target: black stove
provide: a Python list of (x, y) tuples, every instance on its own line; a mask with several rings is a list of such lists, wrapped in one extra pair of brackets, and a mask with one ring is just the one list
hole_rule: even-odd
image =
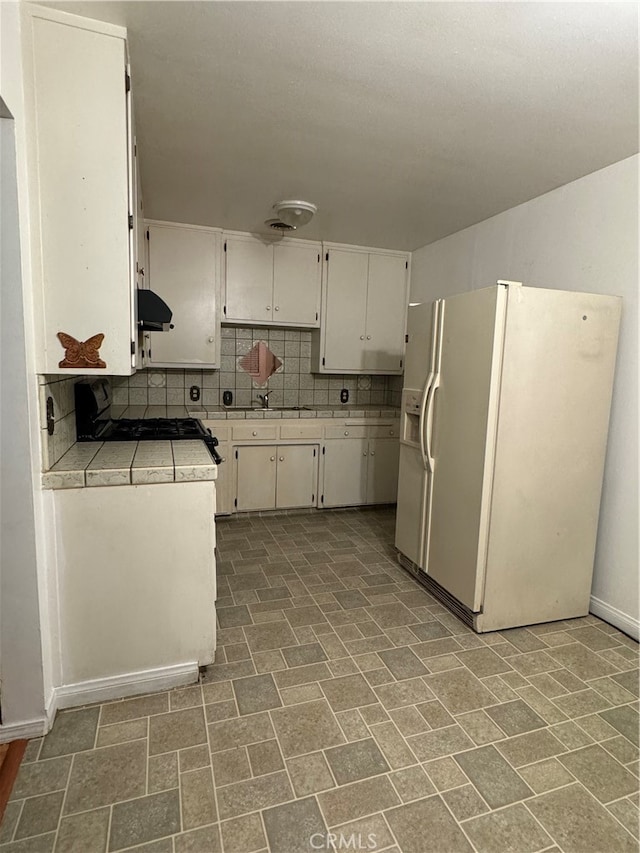
[(199, 420), (192, 418), (161, 418), (119, 419), (111, 417), (111, 388), (107, 379), (101, 378), (93, 381), (83, 380), (75, 384), (76, 424), (78, 441), (134, 441), (157, 440), (200, 440), (205, 443), (216, 464), (221, 464), (222, 460), (217, 451), (218, 440)]

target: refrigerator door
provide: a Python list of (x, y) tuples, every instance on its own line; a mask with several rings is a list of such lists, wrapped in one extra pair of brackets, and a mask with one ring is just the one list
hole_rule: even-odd
[(424, 441), (425, 435), (424, 421), (427, 400), (435, 372), (435, 335), (439, 313), (439, 302), (410, 306), (408, 313), (406, 354), (405, 359), (405, 385), (403, 393), (403, 410), (401, 414), (401, 446), (399, 467), (395, 547), (421, 569), (424, 564), (424, 551), (429, 519), (430, 476)]
[(430, 531), (426, 562), (427, 574), (475, 613), (481, 609), (488, 530), (488, 513), (493, 467), (500, 372), (506, 302), (506, 286), (495, 286), (443, 300), (440, 338), (439, 345), (439, 368), (436, 373), (425, 420), (427, 428), (427, 448), (434, 460)]
[(432, 351), (433, 316), (435, 309), (435, 303), (422, 303), (409, 306), (407, 320), (407, 341), (405, 357), (405, 367), (403, 385), (406, 389), (420, 390), (424, 388), (431, 367)]
[(421, 569), (424, 562), (424, 538), (427, 515), (427, 491), (429, 483), (429, 473), (424, 469), (420, 450), (407, 445), (400, 445), (400, 451), (395, 542), (395, 547)]

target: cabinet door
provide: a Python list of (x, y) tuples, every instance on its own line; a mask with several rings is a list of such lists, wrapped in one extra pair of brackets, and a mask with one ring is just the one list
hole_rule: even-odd
[(366, 325), (366, 336), (362, 366), (367, 372), (390, 371), (401, 372), (404, 347), (404, 338), (407, 309), (407, 259), (401, 256), (377, 254), (370, 254), (369, 259)]
[(324, 321), (325, 329), (323, 355), (325, 369), (359, 371), (362, 367), (367, 299), (367, 278), (369, 257), (367, 253), (332, 249), (328, 252), (329, 258), (327, 267), (326, 298), (324, 309)]
[(316, 246), (303, 243), (285, 242), (274, 245), (273, 322), (283, 324), (317, 327), (319, 323), (321, 279), (321, 244)]
[(233, 469), (231, 447), (227, 444), (220, 444), (218, 447), (218, 452), (223, 460), (223, 464), (218, 467), (217, 474), (217, 478), (215, 482), (216, 490), (216, 514), (229, 514), (233, 512)]
[(398, 474), (399, 462), (399, 441), (395, 439), (371, 439), (369, 443), (368, 451), (367, 484), (367, 503), (377, 504), (382, 503), (394, 503), (397, 499)]
[(278, 454), (277, 471), (276, 508), (310, 507), (316, 505), (317, 477), (317, 447), (310, 445), (284, 445), (276, 448)]
[(226, 307), (225, 320), (229, 322), (271, 322), (273, 313), (273, 246), (253, 237), (229, 235), (225, 237), (226, 277)]
[[(48, 11), (26, 7), (25, 39), (33, 38), (29, 49), (24, 50), (26, 108), (31, 111), (33, 137), (28, 152), (31, 213), (39, 226), (34, 250), (40, 255), (34, 266), (34, 292), (41, 301), (42, 331), (35, 335), (39, 346), (37, 369), (40, 374), (66, 373), (132, 375), (132, 285), (130, 265), (129, 188), (128, 104), (125, 89), (125, 40), (93, 30), (100, 23), (70, 16), (63, 21), (45, 19)], [(56, 334), (61, 331), (81, 341), (103, 333), (100, 355), (106, 368), (59, 367), (65, 353)]]
[(349, 439), (328, 440), (325, 444), (324, 464), (323, 497), (322, 505), (326, 507), (337, 506), (360, 505), (366, 503), (366, 484), (368, 449), (368, 439)]
[(216, 356), (216, 346), (219, 342), (216, 308), (216, 268), (218, 235), (207, 230), (160, 224), (149, 224), (149, 248), (148, 279), (149, 287), (166, 302), (173, 312), (172, 321), (174, 328), (166, 332), (153, 333), (151, 340), (151, 364), (171, 366), (194, 365), (216, 366), (219, 362)]
[(270, 509), (275, 509), (276, 491), (276, 470), (277, 448), (273, 446), (246, 446), (236, 448), (236, 505), (238, 511)]

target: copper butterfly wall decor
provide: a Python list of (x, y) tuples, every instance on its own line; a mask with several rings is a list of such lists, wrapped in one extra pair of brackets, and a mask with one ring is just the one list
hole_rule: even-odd
[(99, 356), (99, 349), (105, 337), (102, 333), (97, 334), (82, 342), (63, 332), (58, 332), (57, 336), (65, 350), (65, 356), (63, 360), (59, 362), (59, 368), (106, 368), (106, 363)]

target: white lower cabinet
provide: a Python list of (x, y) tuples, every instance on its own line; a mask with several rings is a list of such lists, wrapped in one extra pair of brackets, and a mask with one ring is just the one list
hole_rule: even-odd
[(364, 438), (346, 438), (326, 440), (324, 450), (324, 473), (322, 506), (327, 507), (355, 505), (364, 504), (366, 499), (366, 460), (368, 440)]
[(233, 470), (231, 454), (231, 447), (227, 444), (219, 444), (217, 450), (224, 463), (218, 469), (218, 473), (216, 481), (216, 514), (231, 514), (234, 508), (233, 503), (234, 499), (233, 494)]
[(395, 503), (397, 498), (397, 491), (399, 460), (399, 440), (395, 439), (371, 439), (369, 443), (367, 461), (367, 480), (366, 503), (370, 504)]
[(279, 509), (298, 507), (310, 507), (316, 505), (318, 448), (316, 445), (276, 445), (254, 446), (248, 445), (235, 448), (236, 489), (235, 510), (240, 511)]
[(384, 503), (396, 502), (397, 490), (399, 444), (397, 439), (375, 439), (343, 437), (326, 441), (324, 449), (324, 474), (321, 506), (328, 507)]

